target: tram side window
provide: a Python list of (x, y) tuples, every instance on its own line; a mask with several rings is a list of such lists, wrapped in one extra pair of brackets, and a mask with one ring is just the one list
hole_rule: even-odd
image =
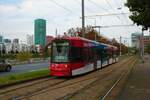
[(113, 51), (113, 56), (115, 59), (118, 55), (117, 51)]
[(107, 59), (108, 57), (108, 52), (106, 50), (102, 50), (102, 59)]
[(93, 61), (94, 59), (94, 53), (92, 48), (88, 48), (88, 53), (89, 61)]
[(89, 61), (89, 52), (88, 48), (84, 47), (86, 48), (83, 48), (82, 55), (83, 53), (83, 61)]
[(111, 54), (109, 50), (107, 50), (106, 53), (107, 57), (111, 57)]
[(100, 60), (101, 58), (101, 50), (97, 49), (96, 50), (97, 59)]
[(73, 61), (83, 61), (82, 58), (82, 49), (77, 47), (71, 47), (71, 52), (70, 59)]
[(113, 50), (112, 53), (112, 59), (115, 55), (114, 51)]
[(102, 50), (100, 49), (96, 49), (96, 51), (97, 59), (100, 60), (102, 56)]
[(92, 55), (92, 60), (96, 60), (99, 59), (100, 54), (98, 54), (98, 52), (96, 48), (92, 48), (92, 53), (93, 57)]
[(113, 56), (113, 52), (112, 51), (108, 51), (109, 58), (112, 58)]
[(117, 51), (114, 51), (114, 56), (112, 57), (117, 57), (118, 55)]

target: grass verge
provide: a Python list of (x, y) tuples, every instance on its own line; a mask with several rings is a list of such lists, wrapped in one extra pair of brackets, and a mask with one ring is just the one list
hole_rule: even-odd
[(50, 72), (49, 69), (45, 69), (41, 70), (30, 72), (21, 73), (17, 74), (13, 74), (1, 77), (0, 78), (0, 87), (2, 87), (8, 85), (19, 83), (27, 81), (36, 79), (44, 77), (49, 76)]

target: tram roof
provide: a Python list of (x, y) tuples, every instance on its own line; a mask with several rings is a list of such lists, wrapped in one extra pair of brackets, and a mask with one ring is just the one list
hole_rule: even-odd
[(84, 41), (92, 43), (96, 46), (95, 47), (103, 49), (111, 48), (111, 47), (116, 49), (118, 47), (116, 47), (112, 45), (101, 43), (94, 41), (84, 38), (80, 37), (74, 37), (64, 36), (62, 37), (57, 37), (54, 39), (66, 39), (71, 41), (75, 40), (80, 41)]

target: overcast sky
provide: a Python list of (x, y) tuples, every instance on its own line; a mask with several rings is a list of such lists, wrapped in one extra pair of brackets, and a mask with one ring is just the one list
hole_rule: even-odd
[[(81, 27), (81, 18), (80, 20), (81, 14), (81, 0), (0, 0), (0, 34), (4, 35), (5, 38), (19, 38), (24, 41), (26, 40), (26, 34), (34, 34), (34, 20), (38, 18), (41, 18), (46, 19), (47, 23), (47, 35), (55, 35), (55, 31), (57, 27), (58, 33), (61, 34), (69, 29), (69, 28), (74, 27)], [(93, 15), (99, 15), (109, 13), (120, 13), (124, 12), (125, 13), (129, 13), (128, 8), (125, 7), (124, 4), (127, 0), (85, 0), (85, 14), (86, 16)], [(125, 25), (132, 24), (132, 22), (128, 17), (129, 14), (125, 15), (111, 16), (106, 16), (87, 18), (85, 19), (86, 25), (91, 25), (104, 26), (121, 25)], [(120, 35), (126, 38), (130, 38), (132, 32), (140, 32), (140, 28), (135, 26), (136, 27), (131, 26), (133, 27), (119, 27), (113, 28), (115, 27), (103, 28), (101, 29), (101, 33), (105, 36), (110, 38), (114, 38), (118, 39)], [(117, 8), (122, 8), (120, 9)]]

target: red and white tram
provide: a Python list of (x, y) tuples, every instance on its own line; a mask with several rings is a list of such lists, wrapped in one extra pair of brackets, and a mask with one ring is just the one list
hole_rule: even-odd
[(118, 50), (117, 47), (101, 43), (78, 37), (62, 37), (60, 38), (55, 38), (52, 42), (51, 59), (51, 63), (50, 68), (52, 77), (53, 76), (73, 76), (78, 75), (92, 71), (106, 66), (110, 64), (112, 64), (118, 61), (117, 54), (118, 54)]

